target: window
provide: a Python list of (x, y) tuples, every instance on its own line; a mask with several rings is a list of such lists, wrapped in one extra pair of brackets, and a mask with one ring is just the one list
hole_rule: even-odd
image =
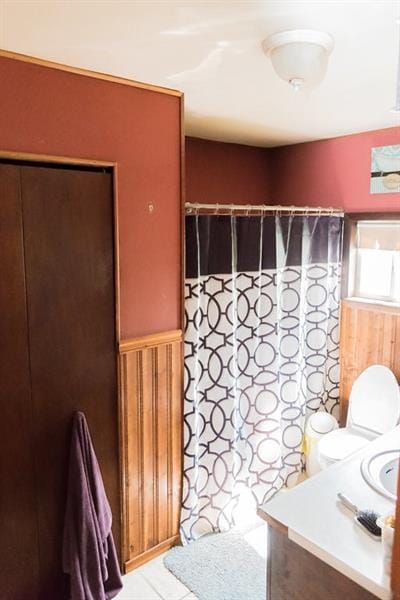
[(400, 221), (357, 221), (356, 226), (350, 273), (350, 290), (355, 297), (393, 303), (400, 303)]

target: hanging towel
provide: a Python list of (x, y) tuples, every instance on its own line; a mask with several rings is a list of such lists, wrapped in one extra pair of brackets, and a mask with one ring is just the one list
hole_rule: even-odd
[(63, 570), (70, 575), (70, 600), (111, 600), (123, 587), (111, 530), (112, 514), (106, 495), (100, 471), (84, 414), (80, 412), (74, 414), (70, 454), (67, 501), (64, 526), (63, 549)]

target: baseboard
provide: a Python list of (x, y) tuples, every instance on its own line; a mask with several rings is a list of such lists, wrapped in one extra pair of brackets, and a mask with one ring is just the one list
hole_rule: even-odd
[(127, 573), (135, 569), (161, 554), (177, 544), (181, 536), (177, 535), (162, 542), (156, 546), (124, 563), (124, 572)]

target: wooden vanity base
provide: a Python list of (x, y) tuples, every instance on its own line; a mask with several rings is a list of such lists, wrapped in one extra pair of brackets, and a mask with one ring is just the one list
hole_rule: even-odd
[(288, 539), (286, 531), (277, 529), (272, 526), (268, 526), (268, 535), (267, 580), (267, 600), (372, 600), (377, 598), (372, 594), (295, 543)]

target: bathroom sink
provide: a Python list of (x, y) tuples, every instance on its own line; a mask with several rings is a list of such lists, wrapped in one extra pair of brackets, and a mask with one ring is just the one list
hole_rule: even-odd
[(396, 500), (397, 494), (397, 482), (400, 458), (400, 449), (393, 449), (380, 452), (372, 456), (365, 458), (361, 463), (361, 472), (366, 482), (374, 489), (381, 494), (393, 500)]

